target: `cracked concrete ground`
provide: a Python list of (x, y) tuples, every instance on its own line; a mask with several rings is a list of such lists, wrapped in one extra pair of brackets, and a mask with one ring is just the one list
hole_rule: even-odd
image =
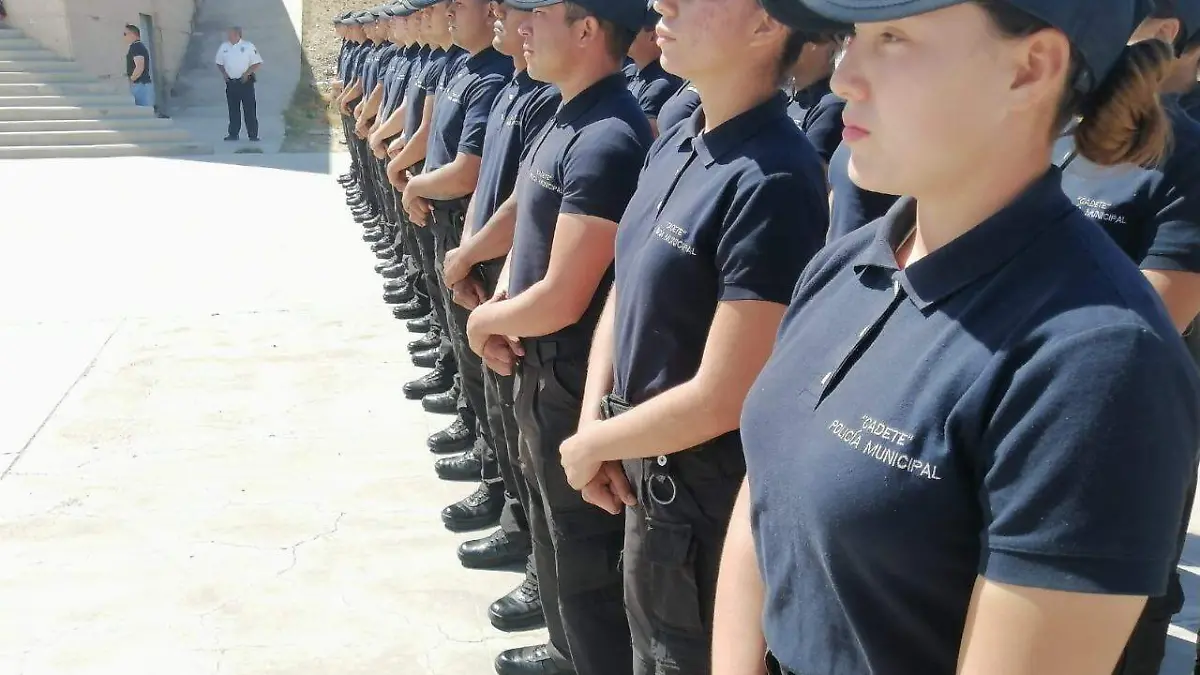
[(444, 531), (437, 512), (475, 487), (437, 481), (423, 439), (451, 419), (427, 414), (401, 396), (400, 385), (420, 373), (406, 359), (407, 333), (380, 301), (374, 259), (345, 212), (338, 187), (325, 172), (330, 157), (289, 155), (224, 163), (139, 158), (0, 162), (6, 196), (0, 226), (0, 526), (0, 675), (246, 675), (459, 675), (488, 673), (498, 651), (544, 639), (541, 633), (503, 635), (487, 624), (485, 606), (521, 581), (516, 573), (465, 571), (455, 559), (454, 546), (468, 537)]
[[(400, 394), (401, 383), (417, 375), (404, 350), (408, 335), (382, 304), (373, 258), (346, 213), (326, 156), (278, 155), (189, 161), (140, 158), (0, 162), (4, 199), (0, 233), (0, 675), (487, 675), (497, 651), (545, 639), (542, 633), (503, 635), (491, 629), (484, 614), (487, 604), (520, 582), (518, 574), (463, 570), (453, 551), (465, 537), (443, 530), (437, 512), (474, 488), (436, 481), (423, 439), (450, 419), (426, 414)], [(1182, 571), (1188, 602), (1173, 628), (1163, 675), (1189, 674), (1200, 604), (1200, 539), (1190, 535)], [(1190, 529), (1200, 534), (1199, 510)]]

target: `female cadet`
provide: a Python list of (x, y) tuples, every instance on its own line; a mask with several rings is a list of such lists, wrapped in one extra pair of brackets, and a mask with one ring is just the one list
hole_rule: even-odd
[(841, 141), (843, 127), (841, 116), (846, 102), (831, 91), (830, 81), (834, 68), (834, 57), (840, 41), (830, 36), (821, 36), (805, 44), (790, 72), (790, 96), (788, 114), (802, 130), (827, 165)]
[(690, 117), (700, 104), (699, 93), (690, 82), (684, 81), (680, 87), (663, 105), (658, 116), (658, 124), (660, 132), (664, 133), (676, 124)]
[(1171, 55), (1157, 40), (1124, 46), (1139, 20), (1137, 0), (773, 0), (811, 8), (857, 27), (832, 85), (847, 102), (846, 133), (855, 183), (877, 192), (908, 195), (884, 217), (825, 248), (804, 271), (770, 360), (748, 398), (741, 423), (749, 472), (728, 532), (717, 601), (714, 657), (715, 673), (761, 673), (764, 643), (768, 669), (783, 673), (1013, 673), (1110, 674), (1147, 597), (1163, 594), (1200, 438), (1200, 383), (1169, 317), (1129, 258), (1063, 194), (1051, 157), (1052, 137), (1076, 111), (1086, 113), (1075, 134), (1079, 152), (1098, 164), (1153, 163), (1165, 153), (1170, 131), (1151, 87)]
[(788, 115), (779, 82), (807, 37), (766, 13), (757, 0), (657, 0), (662, 19), (657, 28), (664, 66), (689, 79), (703, 101), (700, 110), (665, 132), (651, 150), (617, 234), (614, 286), (594, 340), (579, 432), (562, 445), (562, 462), (570, 482), (592, 503), (619, 514), (622, 496), (632, 486), (638, 505), (627, 510), (624, 560), (625, 598), (634, 647), (634, 673), (699, 675), (709, 672), (713, 602), (723, 534), (745, 469), (737, 426), (746, 392), (766, 359), (795, 282), (806, 261), (821, 247), (827, 219), (823, 170), (817, 155)]

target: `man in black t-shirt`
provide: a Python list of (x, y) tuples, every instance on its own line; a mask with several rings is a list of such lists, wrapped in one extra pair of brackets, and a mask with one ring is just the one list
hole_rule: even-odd
[(144, 107), (153, 107), (155, 102), (155, 95), (150, 72), (150, 57), (148, 49), (141, 41), (140, 28), (131, 24), (126, 24), (124, 31), (124, 38), (128, 46), (126, 57), (126, 75), (130, 83), (130, 89), (136, 105)]

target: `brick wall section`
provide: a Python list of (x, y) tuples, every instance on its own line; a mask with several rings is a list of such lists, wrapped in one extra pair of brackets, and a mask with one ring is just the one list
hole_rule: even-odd
[(199, 0), (5, 0), (10, 23), (62, 56), (74, 59), (90, 74), (124, 88), (124, 61), (125, 47), (121, 37), (125, 23), (139, 24), (139, 14), (152, 15), (158, 35), (154, 36), (159, 60), (155, 68), (168, 86), (175, 81), (183, 61), (192, 29), (192, 22)]

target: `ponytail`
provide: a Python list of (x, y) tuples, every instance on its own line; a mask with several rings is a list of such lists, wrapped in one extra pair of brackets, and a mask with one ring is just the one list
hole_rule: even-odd
[(1174, 59), (1173, 48), (1162, 41), (1151, 39), (1128, 46), (1104, 81), (1081, 101), (1077, 112), (1082, 118), (1074, 131), (1075, 143), (1080, 155), (1099, 165), (1107, 166), (1128, 163), (1149, 167), (1158, 164), (1169, 154), (1172, 143), (1172, 124), (1161, 104), (1159, 90)]

